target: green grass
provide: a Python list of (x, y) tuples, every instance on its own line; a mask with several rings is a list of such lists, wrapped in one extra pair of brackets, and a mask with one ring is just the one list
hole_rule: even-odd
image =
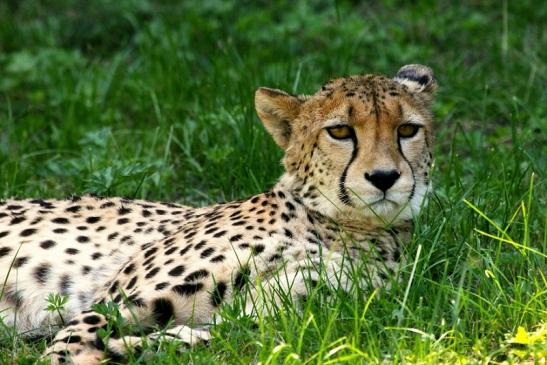
[[(0, 2), (0, 197), (59, 197), (86, 192), (173, 201), (199, 205), (245, 197), (270, 187), (282, 171), (279, 161), (282, 155), (260, 124), (253, 109), (253, 90), (264, 85), (301, 93), (312, 93), (326, 80), (335, 76), (372, 72), (392, 74), (404, 63), (424, 63), (434, 68), (440, 87), (434, 110), (437, 116), (434, 177), (435, 193), (419, 219), (414, 239), (407, 251), (410, 261), (401, 283), (389, 292), (318, 293), (297, 312), (291, 304), (257, 322), (238, 316), (237, 304), (222, 310), (226, 321), (213, 329), (216, 341), (179, 354), (173, 346), (158, 345), (131, 363), (263, 364), (407, 363), (477, 363), (522, 361), (506, 339), (522, 326), (531, 331), (547, 319), (547, 310), (545, 181), (547, 142), (546, 46), (547, 3), (541, 1), (465, 2), (458, 5), (451, 1), (385, 1), (380, 4), (356, 4), (344, 1), (262, 2), (208, 0), (199, 2), (135, 0), (59, 1), (8, 0)], [(27, 342), (0, 328), (0, 363), (33, 363), (44, 347), (44, 342)], [(538, 342), (532, 346), (516, 346), (532, 353), (547, 345)], [(533, 362), (537, 355), (520, 355)]]

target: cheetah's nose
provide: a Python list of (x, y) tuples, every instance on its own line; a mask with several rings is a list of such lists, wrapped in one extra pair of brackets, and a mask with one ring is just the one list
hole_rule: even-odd
[(388, 190), (389, 188), (393, 186), (396, 181), (400, 176), (399, 172), (395, 170), (386, 170), (388, 171), (380, 170), (375, 170), (370, 174), (365, 172), (365, 178), (373, 184), (377, 188), (384, 192)]

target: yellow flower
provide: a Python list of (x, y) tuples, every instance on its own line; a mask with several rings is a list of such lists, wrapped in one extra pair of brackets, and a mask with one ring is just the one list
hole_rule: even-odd
[(516, 335), (512, 338), (511, 338), (506, 342), (511, 343), (525, 345), (533, 345), (537, 343), (541, 343), (547, 341), (547, 324), (546, 323), (539, 325), (538, 329), (533, 332), (527, 332), (525, 328), (521, 326), (518, 327)]

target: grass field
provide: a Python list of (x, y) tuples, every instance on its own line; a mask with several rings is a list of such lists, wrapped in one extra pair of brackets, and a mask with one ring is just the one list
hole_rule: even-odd
[[(174, 346), (153, 345), (147, 353), (130, 359), (131, 363), (260, 364), (421, 363), (538, 363), (547, 353), (547, 265), (546, 200), (547, 60), (547, 2), (538, 1), (428, 1), (384, 1), (379, 4), (338, 1), (253, 2), (249, 1), (55, 0), (9, 0), (0, 2), (0, 197), (62, 197), (72, 194), (91, 193), (173, 201), (201, 205), (245, 197), (270, 187), (281, 173), (281, 153), (259, 123), (253, 108), (253, 93), (258, 86), (271, 86), (298, 93), (312, 93), (330, 77), (370, 72), (394, 74), (403, 63), (424, 63), (434, 68), (440, 88), (435, 106), (436, 159), (433, 174), (435, 193), (417, 223), (414, 239), (407, 252), (411, 264), (405, 272), (403, 281), (388, 293), (317, 294), (298, 312), (289, 304), (271, 317), (260, 318), (258, 325), (237, 315), (237, 307), (224, 307), (225, 322), (212, 329), (217, 340), (189, 351), (178, 352)], [(0, 325), (0, 363), (30, 364), (38, 358), (46, 342), (27, 342)]]

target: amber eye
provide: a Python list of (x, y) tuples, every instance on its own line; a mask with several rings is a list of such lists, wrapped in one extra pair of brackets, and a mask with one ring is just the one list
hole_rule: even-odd
[(401, 138), (410, 138), (416, 135), (420, 128), (420, 126), (419, 125), (411, 124), (404, 124), (400, 126), (399, 126), (397, 130), (398, 136)]
[(337, 139), (347, 139), (352, 137), (354, 132), (352, 128), (348, 126), (344, 125), (338, 125), (340, 126), (335, 126), (326, 128), (327, 131), (332, 138)]

